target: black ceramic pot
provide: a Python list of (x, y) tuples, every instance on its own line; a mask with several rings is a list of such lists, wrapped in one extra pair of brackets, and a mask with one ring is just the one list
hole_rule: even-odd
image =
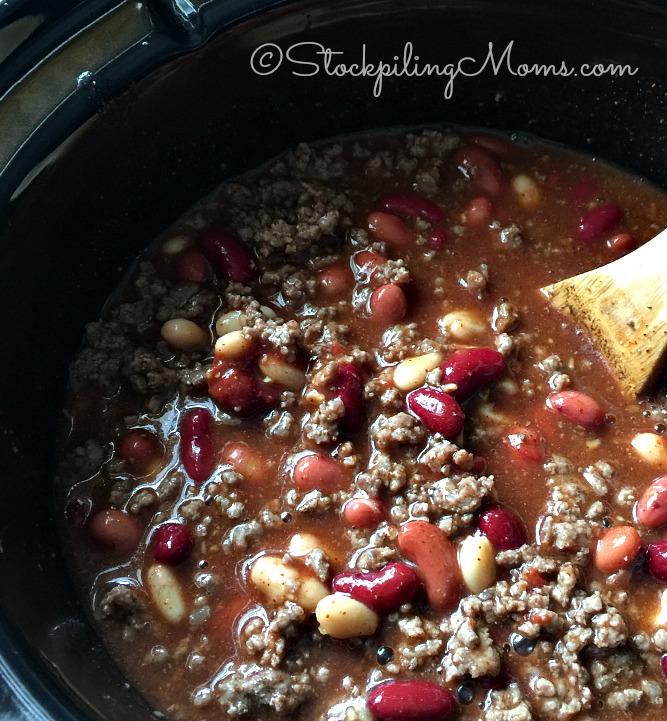
[[(51, 474), (54, 430), (63, 396), (68, 360), (76, 350), (85, 323), (96, 317), (104, 301), (137, 251), (225, 177), (256, 165), (296, 142), (386, 126), (456, 123), (530, 133), (598, 154), (667, 187), (667, 9), (658, 1), (507, 0), (279, 2), (268, 0), (185, 0), (56, 2), (18, 1), (0, 4), (0, 515), (0, 674), (5, 678), (4, 703), (10, 719), (150, 719), (151, 709), (125, 680), (91, 628), (68, 578), (56, 530)], [(373, 94), (375, 78), (327, 75), (321, 49), (344, 53), (333, 58), (347, 65), (361, 62), (364, 43), (368, 62), (402, 60), (408, 42), (422, 61), (442, 65), (470, 57), (446, 98), (447, 76), (385, 78), (381, 94)], [(619, 76), (584, 77), (581, 65), (608, 67), (610, 63), (626, 64), (637, 71)], [(578, 75), (537, 75), (533, 64), (552, 64), (563, 71), (563, 62)], [(477, 75), (491, 44), (497, 71), (488, 63)], [(282, 67), (269, 66), (282, 53)]]

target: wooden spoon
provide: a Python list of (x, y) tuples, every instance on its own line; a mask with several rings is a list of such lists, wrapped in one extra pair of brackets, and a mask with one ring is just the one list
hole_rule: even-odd
[(574, 321), (588, 332), (595, 346), (607, 361), (624, 392), (634, 397), (647, 390), (659, 373), (667, 348), (667, 228), (654, 238), (623, 258), (596, 269), (559, 282), (541, 289), (554, 306), (564, 313), (573, 317)]

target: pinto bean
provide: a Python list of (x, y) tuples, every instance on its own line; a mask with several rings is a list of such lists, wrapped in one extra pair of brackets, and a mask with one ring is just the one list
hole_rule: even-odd
[(387, 325), (393, 325), (399, 323), (405, 316), (407, 312), (407, 301), (404, 293), (400, 286), (392, 284), (385, 284), (376, 289), (372, 294), (369, 303), (370, 312), (373, 317), (379, 321)]
[(456, 399), (451, 395), (437, 388), (424, 387), (411, 391), (406, 398), (406, 404), (409, 411), (420, 420), (431, 433), (440, 433), (446, 440), (454, 440), (459, 434), (463, 428), (464, 422), (464, 414)]
[(540, 464), (544, 462), (546, 458), (546, 448), (545, 441), (534, 428), (519, 427), (515, 427), (511, 433), (507, 435), (507, 444), (513, 458), (519, 462), (531, 464)]
[(195, 247), (184, 249), (176, 258), (174, 264), (174, 268), (176, 276), (179, 280), (193, 282), (202, 285), (209, 283), (212, 278), (212, 271), (210, 266), (204, 255)]
[(118, 453), (128, 465), (133, 473), (144, 473), (148, 471), (161, 454), (162, 450), (160, 445), (154, 435), (146, 431), (140, 430), (132, 430), (123, 436), (118, 443)]
[(652, 528), (656, 528), (667, 523), (667, 476), (660, 476), (652, 481), (652, 483), (647, 487), (635, 508), (635, 515), (638, 522), (643, 525)]
[(470, 146), (464, 146), (455, 152), (454, 161), (465, 178), (470, 181), (475, 189), (487, 196), (495, 198), (501, 195), (506, 184), (502, 171), (494, 159), (484, 150), (478, 147)]
[(573, 423), (592, 430), (600, 428), (605, 423), (605, 415), (604, 411), (598, 402), (590, 396), (579, 391), (566, 390), (549, 395), (546, 402), (547, 407), (556, 414)]
[(622, 256), (635, 250), (639, 244), (637, 240), (633, 235), (626, 233), (620, 233), (609, 238), (606, 242), (607, 247), (617, 256)]
[(348, 486), (350, 481), (346, 470), (334, 458), (317, 453), (310, 453), (301, 457), (296, 463), (293, 470), (293, 479), (296, 486), (302, 490), (319, 490), (327, 494), (332, 493)]
[(377, 571), (365, 573), (359, 572), (344, 572), (335, 576), (332, 583), (332, 587), (334, 591), (345, 593), (362, 602), (379, 614), (387, 614), (397, 610), (403, 603), (407, 603), (414, 597), (421, 587), (421, 583), (418, 575), (410, 566), (402, 563), (392, 563)]
[(444, 612), (452, 609), (459, 600), (462, 580), (455, 547), (446, 535), (438, 526), (422, 520), (407, 521), (400, 529), (398, 536), (398, 544), (401, 551), (407, 559), (416, 564), (423, 578), (429, 603), (437, 612)]
[(476, 196), (467, 203), (463, 212), (464, 217), (462, 222), (472, 227), (480, 227), (487, 226), (491, 220), (493, 212), (493, 204), (491, 200), (484, 196)]
[(415, 245), (415, 233), (403, 223), (403, 221), (395, 215), (389, 213), (379, 212), (373, 212), (368, 216), (367, 221), (368, 227), (378, 240), (385, 242), (397, 250), (402, 251), (407, 250)]
[(632, 526), (619, 526), (605, 530), (597, 543), (594, 555), (594, 565), (599, 571), (609, 574), (631, 567), (641, 548), (642, 541), (638, 532)]
[(214, 465), (212, 443), (212, 418), (210, 412), (204, 408), (194, 408), (186, 413), (181, 424), (180, 456), (184, 467), (191, 479), (196, 483), (202, 483), (209, 479), (213, 471)]
[(317, 273), (316, 280), (317, 286), (319, 293), (323, 298), (331, 300), (339, 299), (351, 291), (354, 281), (350, 266), (341, 264), (334, 264), (324, 268)]
[(177, 318), (166, 321), (162, 326), (160, 332), (163, 339), (171, 346), (179, 350), (191, 350), (202, 346), (206, 340), (206, 334), (195, 322), (182, 318)]
[(223, 450), (222, 459), (231, 465), (235, 471), (241, 474), (245, 479), (251, 483), (266, 483), (269, 477), (269, 468), (265, 459), (258, 449), (251, 448), (247, 443), (241, 442), (231, 442), (226, 445)]
[(363, 250), (354, 254), (353, 259), (356, 270), (356, 276), (363, 277), (370, 279), (379, 266), (385, 264), (389, 259), (385, 256), (377, 252)]
[(371, 688), (368, 694), (368, 708), (378, 721), (445, 721), (455, 714), (458, 707), (456, 700), (451, 692), (439, 684), (425, 681), (413, 680), (404, 681), (385, 681)]
[(347, 525), (353, 528), (359, 528), (364, 529), (376, 527), (384, 518), (384, 510), (381, 502), (375, 499), (367, 498), (352, 498), (345, 503), (342, 509), (343, 518)]
[(333, 593), (320, 600), (315, 610), (316, 616), (319, 626), (320, 633), (339, 639), (347, 639), (372, 635), (377, 629), (380, 620), (378, 614), (363, 603), (343, 593)]
[(108, 550), (116, 552), (131, 552), (135, 550), (141, 540), (142, 532), (136, 520), (125, 512), (114, 509), (105, 509), (94, 515), (89, 523), (89, 531), (96, 542)]

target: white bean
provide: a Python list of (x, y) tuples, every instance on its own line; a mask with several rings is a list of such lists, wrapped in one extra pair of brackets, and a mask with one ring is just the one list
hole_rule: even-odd
[(635, 435), (631, 443), (632, 446), (641, 459), (653, 466), (661, 468), (667, 468), (667, 439), (654, 433), (645, 432)]
[(162, 326), (161, 331), (162, 338), (172, 347), (182, 350), (188, 350), (196, 348), (204, 344), (206, 337), (205, 333), (195, 322), (182, 318), (177, 318), (166, 321)]
[(317, 579), (308, 575), (302, 570), (294, 566), (285, 564), (281, 558), (274, 556), (266, 555), (258, 558), (253, 564), (249, 578), (252, 584), (264, 595), (271, 605), (278, 606), (289, 600), (294, 601), (303, 607), (308, 612), (314, 611), (319, 601), (329, 593), (328, 589)]
[(216, 334), (219, 336), (223, 336), (230, 332), (243, 330), (241, 329), (247, 325), (247, 317), (240, 309), (223, 314), (217, 318), (215, 326)]
[(464, 539), (459, 548), (459, 563), (464, 583), (472, 593), (477, 594), (494, 583), (496, 576), (496, 569), (495, 552), (492, 544), (486, 536), (481, 535), (477, 536), (469, 536)]
[(393, 377), (394, 385), (400, 390), (405, 392), (413, 390), (423, 385), (429, 372), (440, 366), (444, 359), (443, 353), (437, 352), (433, 352), (422, 355), (406, 359), (401, 362), (394, 368)]
[(306, 380), (306, 376), (304, 372), (296, 367), (288, 363), (279, 356), (272, 354), (265, 354), (259, 360), (258, 365), (261, 372), (270, 380), (291, 390), (295, 391), (299, 391), (304, 387)]
[(513, 178), (511, 182), (513, 190), (517, 196), (519, 201), (524, 208), (532, 208), (539, 204), (541, 199), (540, 191), (536, 183), (530, 176), (523, 174), (519, 174)]
[(313, 551), (317, 549), (321, 549), (324, 550), (320, 541), (315, 535), (308, 533), (297, 533), (292, 536), (288, 545), (288, 552), (293, 556), (298, 558), (306, 556)]
[(361, 602), (343, 593), (333, 593), (320, 600), (315, 611), (320, 633), (339, 639), (346, 639), (372, 635), (376, 630), (379, 624), (379, 617), (377, 613)]
[(246, 356), (250, 351), (253, 345), (253, 341), (245, 337), (241, 330), (234, 330), (219, 337), (215, 344), (215, 355), (231, 359)]
[(146, 571), (146, 583), (151, 597), (161, 615), (171, 623), (177, 623), (183, 619), (186, 613), (185, 603), (179, 581), (169, 567), (162, 564), (154, 564)]
[(663, 627), (667, 626), (667, 589), (662, 591), (660, 599), (660, 610), (658, 614), (655, 619), (655, 625), (658, 626)]
[(483, 333), (486, 327), (484, 321), (478, 314), (464, 310), (460, 310), (450, 312), (438, 319), (438, 324), (441, 330), (455, 340), (461, 342), (468, 342)]
[(162, 246), (162, 252), (168, 256), (176, 256), (191, 245), (190, 239), (184, 235), (176, 235), (167, 239)]

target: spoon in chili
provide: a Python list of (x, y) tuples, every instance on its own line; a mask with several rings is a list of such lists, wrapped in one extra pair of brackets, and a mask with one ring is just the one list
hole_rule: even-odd
[(667, 348), (667, 229), (631, 253), (609, 264), (542, 288), (542, 292), (558, 310), (569, 316), (588, 333), (594, 345), (606, 360), (624, 392), (634, 397), (649, 389), (657, 377), (664, 361)]

